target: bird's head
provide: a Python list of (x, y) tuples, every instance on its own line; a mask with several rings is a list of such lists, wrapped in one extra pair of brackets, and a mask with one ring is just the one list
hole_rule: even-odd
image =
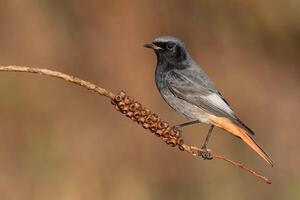
[(163, 36), (156, 38), (151, 44), (145, 44), (144, 47), (153, 49), (155, 52), (157, 56), (159, 62), (166, 62), (174, 64), (182, 62), (186, 60), (189, 56), (188, 52), (186, 51), (184, 43), (178, 39), (172, 36)]

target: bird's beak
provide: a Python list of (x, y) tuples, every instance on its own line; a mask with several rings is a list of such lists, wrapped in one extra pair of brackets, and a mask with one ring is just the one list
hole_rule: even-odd
[(156, 50), (161, 50), (162, 48), (152, 43), (148, 44), (145, 44), (144, 47), (146, 48), (150, 48)]

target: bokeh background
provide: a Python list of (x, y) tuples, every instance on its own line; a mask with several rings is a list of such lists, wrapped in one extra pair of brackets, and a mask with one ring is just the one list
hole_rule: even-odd
[[(51, 200), (103, 199), (108, 200), (125, 199), (138, 200), (161, 199), (204, 199), (208, 200), (217, 199), (300, 199), (300, 158), (299, 112), (300, 92), (300, 20), (300, 0), (254, 0), (250, 1), (234, 0), (221, 1), (139, 0), (124, 1), (76, 0), (0, 0), (0, 65), (25, 65), (35, 67), (44, 67), (75, 75), (116, 92), (124, 90), (165, 119), (175, 124), (186, 121), (165, 104), (155, 87), (154, 74), (156, 59), (154, 53), (141, 46), (161, 35), (175, 35), (183, 40), (194, 58), (212, 79), (243, 121), (256, 131), (255, 138), (274, 159), (276, 166), (271, 168), (241, 141), (221, 130), (216, 130), (210, 143), (211, 148), (250, 165), (272, 179), (274, 184), (268, 185), (246, 172), (219, 160), (203, 161), (171, 148), (149, 133), (115, 111), (107, 99), (76, 86), (57, 79), (29, 74), (0, 72), (0, 199)], [(196, 125), (185, 129), (185, 141), (195, 145), (201, 145), (208, 129), (207, 125)]]

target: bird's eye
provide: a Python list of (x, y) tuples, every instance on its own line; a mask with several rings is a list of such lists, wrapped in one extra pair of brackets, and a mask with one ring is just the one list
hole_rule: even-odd
[(173, 49), (175, 45), (176, 44), (170, 43), (168, 43), (166, 47), (167, 47), (168, 50), (173, 50)]

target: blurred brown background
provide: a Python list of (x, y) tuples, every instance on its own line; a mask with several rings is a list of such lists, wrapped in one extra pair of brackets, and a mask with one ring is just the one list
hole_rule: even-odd
[[(274, 159), (276, 166), (271, 168), (241, 141), (219, 130), (215, 131), (209, 147), (250, 165), (273, 179), (273, 185), (267, 185), (246, 172), (219, 160), (203, 161), (171, 148), (115, 111), (107, 99), (60, 80), (30, 74), (0, 73), (0, 199), (49, 200), (103, 199), (107, 200), (124, 199), (138, 200), (161, 199), (209, 199), (300, 199), (299, 119), (300, 85), (300, 20), (300, 0), (249, 1), (233, 0), (225, 1), (135, 0), (131, 1), (69, 0), (0, 0), (0, 65), (14, 64), (48, 68), (72, 74), (100, 85), (115, 92), (123, 89), (154, 111), (158, 111), (162, 117), (176, 124), (186, 121), (165, 104), (155, 87), (154, 74), (156, 59), (154, 53), (141, 46), (161, 35), (173, 35), (182, 39), (195, 59), (210, 76), (244, 122), (257, 132), (255, 138)], [(186, 142), (201, 146), (208, 129), (206, 124), (185, 128)]]

